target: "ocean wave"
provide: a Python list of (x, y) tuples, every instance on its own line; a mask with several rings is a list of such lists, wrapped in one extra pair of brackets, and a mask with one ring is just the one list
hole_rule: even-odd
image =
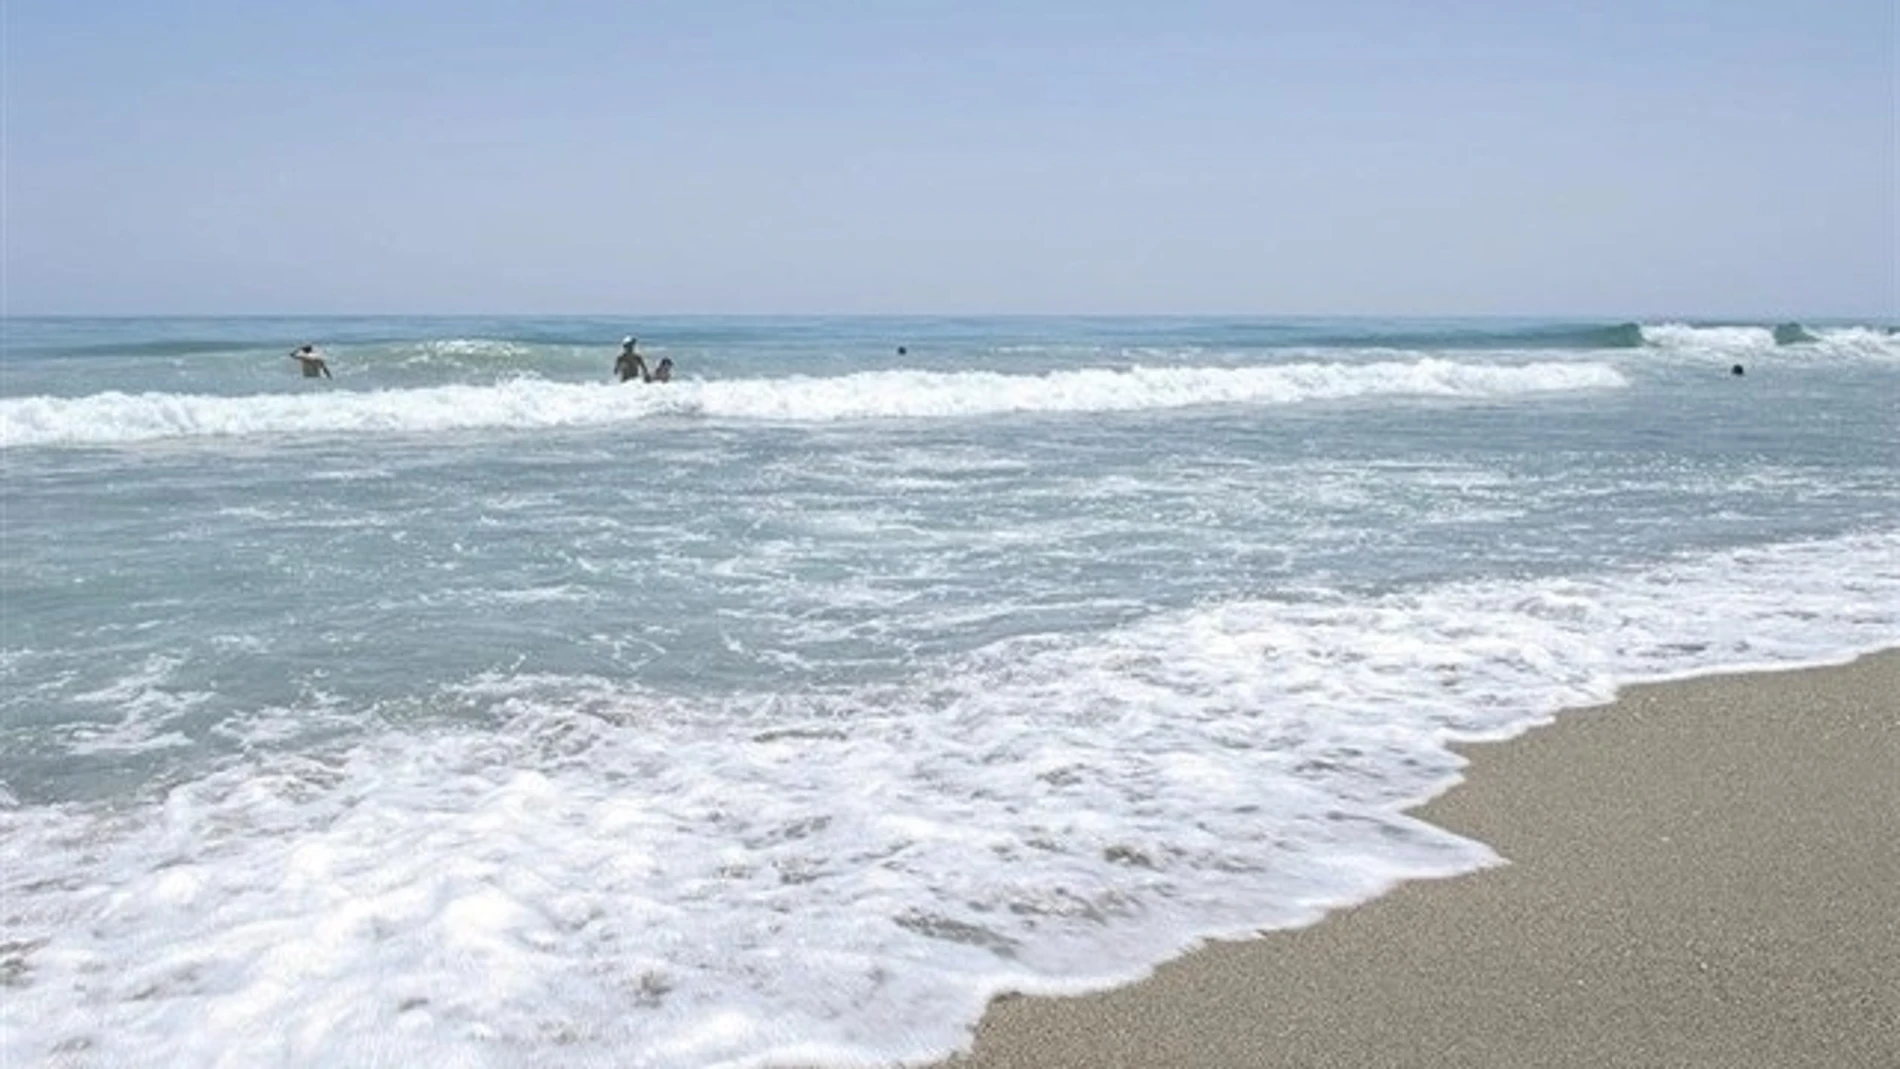
[(600, 345), (587, 348), (535, 345), (505, 340), (482, 338), (444, 338), (368, 348), (356, 355), (358, 361), (368, 366), (385, 366), (413, 371), (428, 370), (476, 375), (491, 373), (528, 375), (544, 369), (577, 365), (597, 367), (603, 363)]
[(1845, 352), (1892, 358), (1900, 357), (1900, 329), (1864, 326), (1802, 328), (1816, 347), (1835, 352)]
[(1298, 340), (1297, 344), (1325, 348), (1373, 348), (1454, 350), (1599, 350), (1634, 349), (1645, 345), (1644, 328), (1636, 322), (1607, 323), (1572, 323), (1490, 326), (1461, 324), (1440, 329), (1381, 331), (1350, 331)]
[(1778, 345), (1790, 345), (1816, 342), (1820, 339), (1801, 324), (1792, 322), (1775, 325), (1772, 334), (1774, 342)]
[(275, 346), (247, 340), (215, 339), (159, 339), (131, 342), (91, 343), (54, 347), (46, 351), (48, 355), (79, 358), (98, 357), (156, 358), (228, 354), (250, 352), (266, 352), (276, 349), (286, 349), (290, 346)]
[(1734, 351), (1770, 349), (1776, 345), (1775, 328), (1758, 325), (1697, 326), (1684, 323), (1663, 323), (1642, 326), (1641, 331), (1646, 345), (1662, 349), (1689, 349)]
[(1782, 361), (1825, 362), (1835, 360), (1889, 362), (1900, 360), (1900, 337), (1885, 328), (1861, 325), (1812, 326), (1790, 321), (1771, 325), (1695, 325), (1677, 322), (1646, 325), (1641, 328), (1646, 347), (1658, 353), (1691, 357), (1715, 356), (1728, 357), (1754, 356)]
[(1777, 323), (1700, 325), (1671, 321), (1652, 323), (1625, 322), (1614, 324), (1556, 324), (1493, 328), (1458, 326), (1439, 331), (1415, 331), (1350, 333), (1304, 340), (1300, 344), (1323, 348), (1344, 347), (1445, 350), (1471, 350), (1544, 349), (1609, 350), (1653, 348), (1670, 349), (1757, 349), (1795, 345), (1877, 344), (1891, 346), (1896, 342), (1893, 329), (1867, 325), (1818, 326), (1791, 321)]
[(0, 1028), (0, 1064), (52, 1064), (74, 1049), (102, 1065), (212, 1065), (239, 1049), (248, 1064), (634, 1064), (653, 1067), (918, 1062), (957, 1050), (992, 995), (1071, 993), (1130, 980), (1202, 939), (1305, 924), (1405, 879), (1449, 875), (1495, 862), (1489, 849), (1405, 815), (1404, 807), (1455, 782), (1462, 764), (1447, 741), (1505, 736), (1567, 709), (1605, 702), (1622, 684), (1725, 670), (1833, 662), (1892, 642), (1900, 590), (1892, 532), (1692, 556), (1628, 574), (1453, 584), (1365, 597), (1321, 589), (1160, 614), (1072, 642), (1013, 639), (894, 683), (821, 694), (773, 694), (708, 708), (609, 679), (489, 674), (454, 686), (454, 696), (501, 712), (497, 724), (379, 732), (336, 751), (254, 757), (131, 806), (0, 805), (0, 973), (8, 983), (9, 1027)]
[(110, 392), (75, 398), (35, 397), (0, 400), (0, 447), (121, 444), (164, 439), (227, 438), (282, 434), (423, 434), (442, 431), (603, 425), (665, 416), (784, 421), (951, 418), (1016, 413), (1136, 411), (1227, 404), (1279, 404), (1362, 398), (1441, 398), (1496, 399), (1565, 391), (1615, 389), (1628, 384), (1617, 370), (1602, 364), (1542, 363), (1509, 366), (1426, 360), (1364, 364), (1312, 363), (1246, 368), (1181, 367), (1073, 370), (1034, 375), (976, 372), (882, 371), (821, 378), (760, 378), (623, 387), (518, 379), (491, 386), (458, 385), (368, 392), (330, 391), (225, 397), (183, 394)]

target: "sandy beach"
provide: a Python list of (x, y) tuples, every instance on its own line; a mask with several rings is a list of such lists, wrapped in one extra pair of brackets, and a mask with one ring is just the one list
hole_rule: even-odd
[(1507, 863), (1457, 879), (1414, 883), (1309, 928), (1205, 947), (1127, 988), (1074, 999), (1003, 998), (990, 1007), (971, 1054), (948, 1063), (960, 1069), (1001, 1067), (1722, 1066), (1892, 1067), (1900, 1064), (1900, 650), (1839, 667), (1717, 677), (1632, 688), (1612, 705), (1573, 712), (1510, 742), (1469, 747), (1466, 781), (1418, 811), (1427, 819), (1491, 845)]

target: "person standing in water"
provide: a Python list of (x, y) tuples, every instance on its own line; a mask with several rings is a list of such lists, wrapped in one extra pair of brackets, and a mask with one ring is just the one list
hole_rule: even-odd
[(290, 357), (300, 361), (302, 376), (306, 378), (314, 378), (321, 377), (327, 379), (333, 378), (325, 360), (312, 344), (306, 344), (290, 353)]
[(648, 381), (655, 382), (669, 382), (672, 376), (673, 364), (672, 360), (666, 356), (659, 360)]
[(642, 381), (649, 381), (648, 370), (643, 359), (636, 351), (637, 339), (631, 335), (623, 339), (622, 350), (614, 365), (614, 371), (621, 383), (632, 381), (637, 377)]

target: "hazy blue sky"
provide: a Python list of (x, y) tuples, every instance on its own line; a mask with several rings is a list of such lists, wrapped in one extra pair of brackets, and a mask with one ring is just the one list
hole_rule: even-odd
[(4, 298), (9, 313), (521, 312), (1081, 312), (1877, 316), (1897, 314), (1896, 0), (1256, 0), (1250, 2), (706, 0), (334, 0), (273, 4), (254, 0), (4, 0)]

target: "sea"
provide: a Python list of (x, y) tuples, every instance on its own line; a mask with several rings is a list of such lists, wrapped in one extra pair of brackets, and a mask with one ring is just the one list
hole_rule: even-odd
[[(1840, 662), (1900, 642), (1900, 341), (1891, 324), (1377, 318), (486, 317), (5, 319), (0, 327), (0, 1065), (19, 1066), (831, 1067), (923, 1063), (964, 1048), (994, 995), (1076, 993), (1131, 981), (1204, 941), (1311, 924), (1407, 880), (1452, 876), (1509, 860), (1407, 813), (1461, 778), (1456, 743), (1505, 738), (1646, 681)], [(624, 335), (677, 368), (669, 383), (611, 381)], [(318, 345), (334, 378), (303, 379), (289, 351)]]

